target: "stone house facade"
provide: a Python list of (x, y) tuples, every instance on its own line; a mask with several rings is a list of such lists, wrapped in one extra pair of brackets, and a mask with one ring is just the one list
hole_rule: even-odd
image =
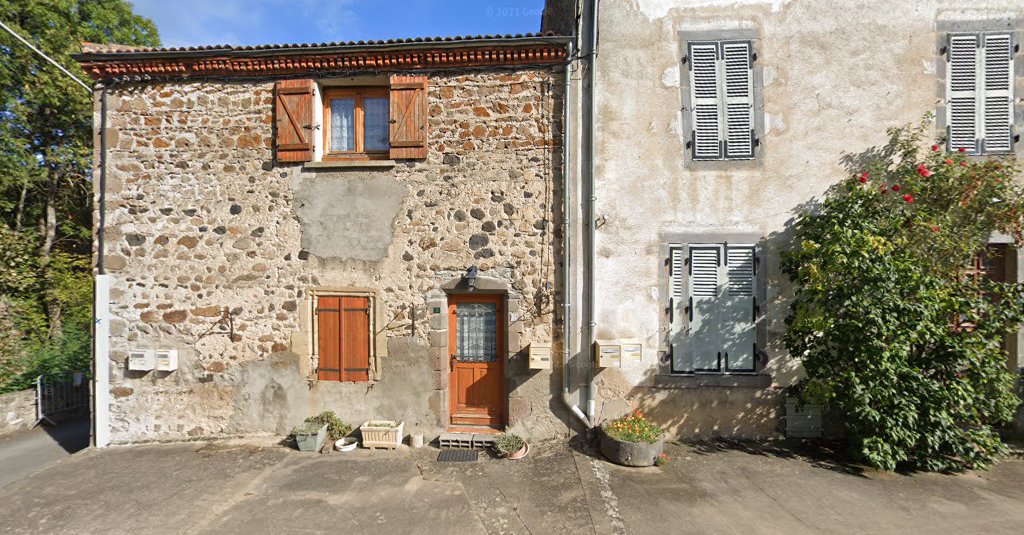
[[(936, 114), (936, 137), (949, 133), (949, 146), (982, 158), (1024, 157), (1020, 132), (1024, 123), (1024, 6), (1016, 1), (911, 0), (838, 3), (825, 0), (758, 0), (727, 2), (703, 0), (629, 0), (599, 2), (549, 1), (543, 28), (579, 36), (581, 56), (587, 57), (598, 42), (592, 74), (570, 88), (568, 107), (575, 110), (569, 143), (587, 147), (588, 123), (592, 125), (592, 173), (583, 154), (574, 163), (581, 198), (593, 198), (593, 206), (581, 208), (582, 233), (592, 221), (592, 264), (576, 263), (570, 282), (580, 284), (579, 297), (593, 296), (592, 317), (583, 312), (569, 318), (584, 349), (593, 340), (632, 340), (642, 345), (642, 357), (578, 372), (593, 379), (577, 381), (591, 402), (596, 422), (637, 405), (679, 438), (768, 437), (780, 435), (784, 390), (801, 376), (800, 365), (781, 345), (792, 288), (780, 269), (780, 254), (791, 237), (794, 214), (855, 170), (858, 157), (886, 143), (886, 128), (918, 122), (927, 111)], [(995, 235), (990, 269), (1018, 281), (1024, 274), (1024, 256)], [(1011, 368), (1022, 371), (1020, 335), (1008, 341)]]
[[(290, 46), (151, 49), (87, 46), (77, 59), (96, 82), (96, 261), (109, 278), (109, 442), (121, 443), (262, 432), (285, 434), (305, 417), (330, 409), (352, 424), (380, 418), (404, 420), (406, 432), (433, 436), (447, 429), (503, 426), (534, 438), (566, 436), (568, 417), (548, 404), (557, 391), (557, 369), (531, 369), (527, 355), (562, 343), (556, 316), (560, 247), (562, 99), (567, 39), (548, 36), (487, 37)], [(176, 350), (176, 367), (153, 358), (169, 357)]]

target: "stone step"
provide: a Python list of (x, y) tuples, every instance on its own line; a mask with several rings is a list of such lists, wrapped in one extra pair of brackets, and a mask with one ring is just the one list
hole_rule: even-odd
[(439, 437), (439, 447), (444, 448), (468, 449), (483, 448), (493, 445), (496, 435), (492, 434), (458, 433), (442, 433)]

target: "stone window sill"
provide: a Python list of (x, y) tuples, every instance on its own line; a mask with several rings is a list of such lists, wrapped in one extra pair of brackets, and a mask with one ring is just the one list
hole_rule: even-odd
[(304, 165), (304, 168), (315, 169), (355, 168), (389, 168), (397, 165), (396, 160), (331, 160), (329, 161), (309, 162)]
[(675, 389), (704, 388), (710, 387), (725, 388), (752, 388), (761, 389), (770, 387), (772, 382), (771, 376), (762, 374), (708, 374), (678, 375), (658, 374), (652, 378), (650, 388)]

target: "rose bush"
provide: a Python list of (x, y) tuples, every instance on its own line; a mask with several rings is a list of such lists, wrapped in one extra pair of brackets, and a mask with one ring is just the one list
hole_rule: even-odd
[(966, 269), (994, 233), (1003, 233), (1021, 245), (1024, 197), (1016, 181), (1017, 169), (1008, 162), (968, 157), (961, 152), (946, 153), (939, 145), (921, 145), (926, 125), (890, 130), (890, 143), (825, 196), (818, 207), (799, 216), (795, 225), (795, 247), (783, 254), (783, 269), (797, 285), (784, 341), (790, 353), (801, 359), (807, 377), (797, 389), (800, 399), (828, 405), (841, 419), (855, 454), (867, 464), (888, 470), (904, 467), (940, 471), (980, 467), (992, 462), (1002, 449), (997, 429), (1010, 421), (1020, 400), (1013, 392), (1013, 375), (1008, 368), (1002, 340), (1024, 321), (1024, 292), (1020, 283), (1002, 283), (966, 275)]

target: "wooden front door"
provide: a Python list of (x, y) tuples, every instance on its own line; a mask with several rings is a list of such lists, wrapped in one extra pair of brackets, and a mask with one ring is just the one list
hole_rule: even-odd
[(503, 425), (505, 401), (504, 392), (504, 295), (454, 295), (449, 297), (449, 352), (450, 378), (449, 382), (450, 422), (451, 426), (480, 426), (499, 427)]

